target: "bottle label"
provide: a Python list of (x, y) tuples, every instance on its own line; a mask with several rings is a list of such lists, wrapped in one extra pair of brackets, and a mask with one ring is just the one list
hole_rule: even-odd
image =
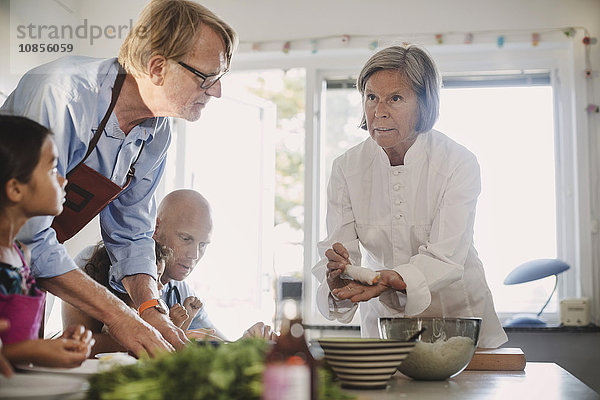
[(290, 365), (281, 363), (275, 364), (267, 364), (263, 377), (264, 388), (263, 391), (263, 400), (310, 400), (310, 392), (311, 388), (310, 375), (310, 369), (306, 364), (300, 365)]

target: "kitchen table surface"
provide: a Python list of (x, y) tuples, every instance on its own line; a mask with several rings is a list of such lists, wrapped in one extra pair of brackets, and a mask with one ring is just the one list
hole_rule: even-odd
[(499, 399), (518, 400), (523, 399), (558, 400), (577, 400), (600, 399), (600, 395), (561, 367), (554, 363), (538, 363), (528, 362), (524, 371), (465, 371), (454, 378), (444, 381), (415, 381), (399, 373), (395, 374), (387, 388), (380, 390), (343, 390), (357, 396), (357, 400), (417, 399), (421, 400), (484, 399)]
[[(386, 389), (378, 390), (344, 390), (344, 392), (356, 395), (358, 400), (416, 399), (423, 400), (481, 399), (518, 400), (524, 399), (555, 400), (559, 399), (576, 400), (600, 399), (600, 395), (555, 363), (527, 363), (524, 371), (464, 371), (456, 377), (446, 381), (415, 381), (398, 373), (394, 376)], [(0, 386), (0, 399), (9, 399), (21, 398), (78, 400), (85, 399), (84, 386), (74, 392), (64, 389), (63, 394), (46, 392), (46, 396), (26, 396), (24, 392), (17, 396), (13, 397), (3, 393), (5, 388)], [(24, 391), (31, 390), (32, 380), (35, 376), (28, 372), (16, 374), (28, 384), (23, 386)], [(60, 378), (62, 374), (57, 374), (48, 376), (54, 381)]]

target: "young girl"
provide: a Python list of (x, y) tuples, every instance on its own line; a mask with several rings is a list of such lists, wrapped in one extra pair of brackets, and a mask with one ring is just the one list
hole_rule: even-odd
[(92, 344), (91, 333), (80, 326), (68, 327), (60, 338), (52, 340), (37, 339), (42, 318), (45, 295), (37, 286), (28, 266), (26, 249), (14, 238), (28, 219), (36, 216), (61, 214), (64, 200), (66, 180), (57, 173), (57, 150), (48, 129), (26, 118), (0, 115), (0, 319), (9, 320), (9, 328), (0, 333), (3, 346), (1, 350), (4, 357), (13, 364), (32, 363), (40, 366), (73, 367), (80, 365), (89, 354)]

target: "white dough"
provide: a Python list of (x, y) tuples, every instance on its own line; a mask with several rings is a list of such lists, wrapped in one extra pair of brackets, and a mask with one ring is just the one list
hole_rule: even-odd
[(460, 371), (467, 366), (471, 359), (475, 350), (475, 343), (471, 338), (459, 336), (452, 337), (447, 340), (441, 340), (431, 343), (419, 341), (409, 355), (398, 368), (401, 372), (415, 379), (436, 380), (442, 380), (451, 376)]
[(380, 273), (374, 271), (368, 268), (348, 264), (345, 269), (343, 273), (351, 278), (365, 284), (370, 285), (374, 285), (380, 278)]

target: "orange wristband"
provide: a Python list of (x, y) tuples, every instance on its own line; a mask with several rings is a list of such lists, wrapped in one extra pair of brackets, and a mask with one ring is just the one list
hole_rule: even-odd
[(149, 308), (154, 307), (158, 305), (158, 299), (152, 299), (142, 303), (138, 309), (138, 315), (140, 315), (141, 317), (142, 312)]

